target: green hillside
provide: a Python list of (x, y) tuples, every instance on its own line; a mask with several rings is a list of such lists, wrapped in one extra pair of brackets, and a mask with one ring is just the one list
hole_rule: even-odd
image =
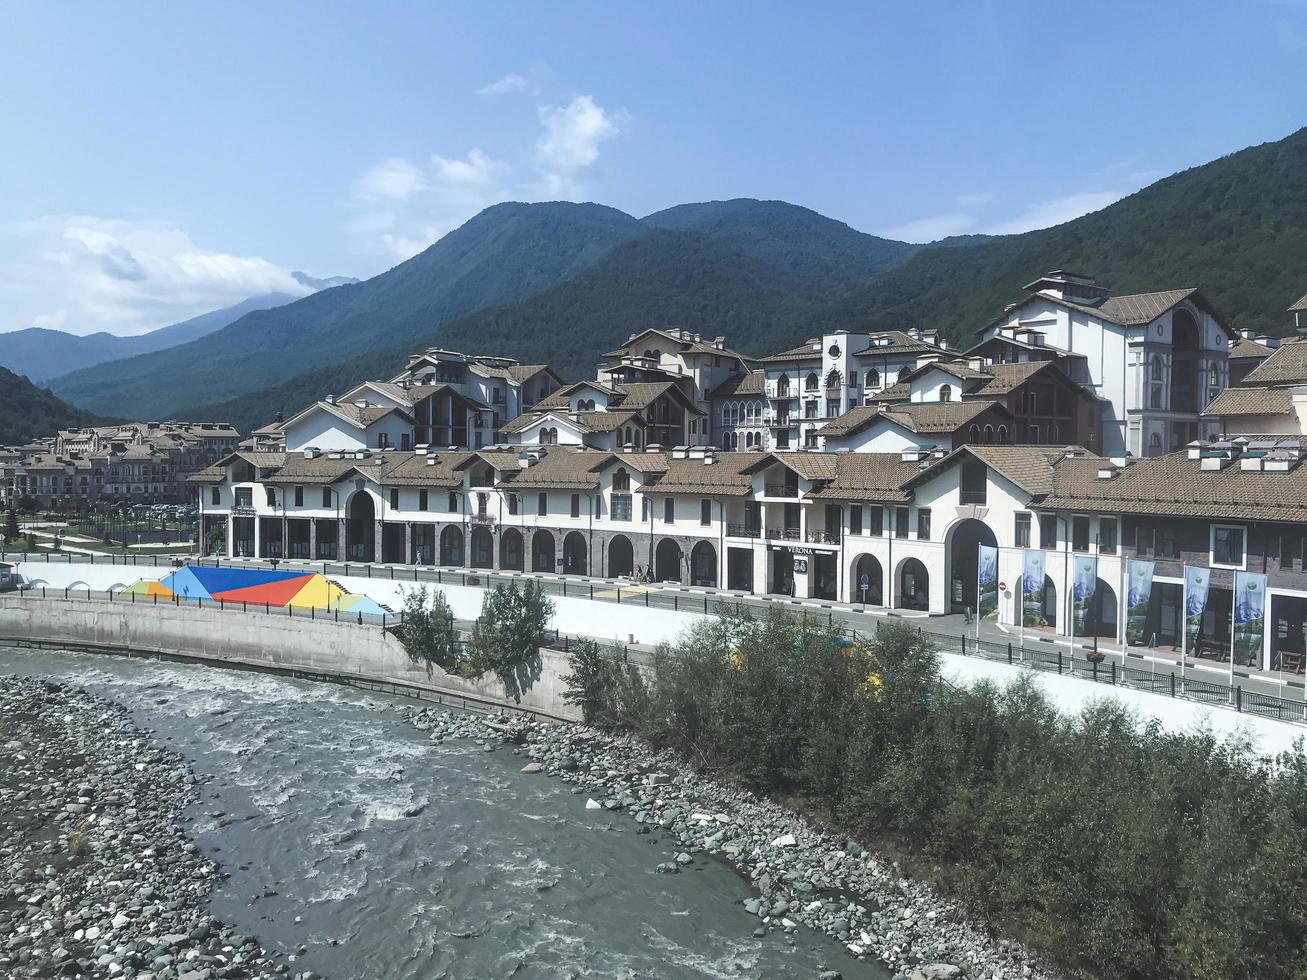
[(68, 374), (53, 380), (50, 386), (62, 397), (88, 409), (134, 417), (174, 416), (201, 401), (218, 401), (273, 385), (302, 373), (349, 359), (366, 351), (431, 337), (445, 322), (485, 306), (531, 295), (584, 267), (642, 228), (636, 219), (607, 207), (556, 203), (535, 205), (505, 204), (489, 208), (420, 254), (369, 281), (332, 288), (273, 310), (256, 311), (192, 343)]
[(39, 437), (52, 436), (59, 429), (100, 423), (105, 420), (62, 401), (47, 389), (38, 387), (27, 378), (0, 367), (0, 426), (0, 444), (19, 445)]
[(960, 345), (974, 342), (974, 330), (1022, 295), (1021, 287), (1047, 270), (1070, 269), (1097, 276), (1111, 291), (1120, 293), (1197, 286), (1233, 325), (1283, 334), (1292, 323), (1284, 309), (1307, 290), (1307, 129), (1303, 129), (1281, 141), (1250, 148), (1162, 180), (1102, 210), (1054, 228), (943, 249), (928, 249), (853, 289), (816, 314), (799, 331), (843, 326), (847, 328), (936, 327)]

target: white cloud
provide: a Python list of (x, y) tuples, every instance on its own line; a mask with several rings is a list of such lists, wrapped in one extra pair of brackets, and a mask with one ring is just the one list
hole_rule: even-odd
[(953, 213), (924, 217), (880, 232), (881, 236), (901, 241), (920, 243), (928, 243), (954, 235), (963, 234), (975, 228), (976, 219), (974, 215), (967, 213)]
[(525, 77), (516, 73), (509, 73), (496, 80), (476, 90), (476, 94), (485, 97), (491, 97), (526, 92), (534, 94), (538, 91), (536, 85)]
[(618, 135), (617, 122), (587, 95), (580, 95), (563, 107), (545, 106), (540, 109), (540, 118), (545, 131), (536, 144), (536, 156), (542, 177), (553, 193), (565, 195), (574, 192), (577, 178), (581, 171), (593, 165), (599, 157), (599, 144)]
[(185, 230), (163, 222), (117, 220), (83, 215), (52, 215), (7, 226), (3, 230), (20, 261), (0, 272), (0, 290), (17, 298), (7, 307), (28, 310), (26, 322), (5, 322), (4, 328), (18, 328), (34, 324), (82, 334), (103, 330), (121, 334), (139, 333), (271, 291), (303, 296), (309, 291), (286, 270), (262, 258), (209, 250), (197, 246)]
[(508, 200), (576, 200), (586, 195), (589, 177), (599, 159), (601, 144), (617, 135), (622, 114), (610, 114), (587, 95), (579, 95), (563, 106), (543, 106), (538, 110), (542, 130), (519, 169), (478, 149), (471, 149), (464, 158), (451, 158), (435, 154), (422, 166), (400, 157), (383, 160), (356, 178), (347, 228), (362, 251), (381, 254), (397, 262), (411, 257), (488, 206)]
[(1100, 210), (1125, 196), (1125, 191), (1091, 191), (1071, 194), (1036, 203), (1019, 215), (985, 229), (987, 234), (1015, 234), (1055, 226), (1094, 211)]

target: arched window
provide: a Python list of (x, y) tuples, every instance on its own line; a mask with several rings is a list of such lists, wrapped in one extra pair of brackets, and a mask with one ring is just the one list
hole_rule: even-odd
[(635, 429), (634, 434), (634, 443), (637, 449), (643, 445), (643, 434), (641, 429)]
[(840, 372), (833, 368), (828, 374), (826, 378), (826, 387), (830, 389), (840, 388), (842, 382), (842, 378)]
[(994, 443), (994, 426), (987, 424), (984, 428), (984, 439), (985, 443)]
[(779, 397), (786, 397), (789, 393), (790, 380), (787, 374), (782, 374), (777, 381), (777, 393)]
[(1162, 381), (1164, 369), (1161, 357), (1157, 355), (1153, 355), (1150, 362), (1151, 374), (1151, 380), (1156, 381)]
[(805, 390), (816, 391), (819, 387), (819, 379), (816, 372), (810, 372), (805, 379)]
[(1162, 443), (1160, 433), (1154, 432), (1150, 435), (1149, 444), (1150, 449), (1161, 449)]
[(721, 412), (721, 425), (729, 425), (730, 411), (730, 406), (726, 404), (723, 404)]
[(874, 388), (879, 386), (880, 382), (880, 376), (879, 371), (873, 368), (866, 371), (865, 384), (865, 388)]
[(1008, 431), (1006, 425), (1000, 425), (998, 428), (998, 442), (1005, 445), (1008, 441)]
[(1221, 386), (1221, 372), (1219, 363), (1213, 362), (1210, 367), (1209, 371), (1210, 379), (1210, 385), (1215, 388)]
[(939, 400), (942, 402), (950, 402), (952, 399), (952, 386), (945, 384), (940, 387), (939, 392)]
[(969, 429), (969, 433), (968, 438), (971, 443), (980, 443), (981, 430), (978, 424), (972, 424)]
[(614, 473), (612, 487), (614, 492), (625, 493), (630, 492), (630, 476), (627, 470), (623, 466)]

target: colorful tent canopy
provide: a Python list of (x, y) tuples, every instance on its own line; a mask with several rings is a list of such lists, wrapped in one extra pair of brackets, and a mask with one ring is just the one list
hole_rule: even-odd
[(123, 593), (171, 600), (174, 596), (190, 600), (230, 602), (357, 613), (380, 616), (391, 612), (367, 596), (352, 594), (319, 573), (233, 568), (217, 568), (187, 565), (159, 580), (140, 580), (125, 589)]

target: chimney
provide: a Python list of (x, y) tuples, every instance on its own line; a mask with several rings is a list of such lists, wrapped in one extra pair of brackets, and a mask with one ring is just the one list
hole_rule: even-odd
[(353, 403), (355, 407), (362, 409), (368, 407), (368, 403), (365, 397), (360, 399), (356, 399)]
[(316, 459), (320, 454), (319, 450), (315, 447), (307, 447), (303, 453), (303, 458), (308, 459)]
[(325, 399), (327, 404), (332, 405), (336, 405), (336, 396), (333, 394), (328, 394)]

